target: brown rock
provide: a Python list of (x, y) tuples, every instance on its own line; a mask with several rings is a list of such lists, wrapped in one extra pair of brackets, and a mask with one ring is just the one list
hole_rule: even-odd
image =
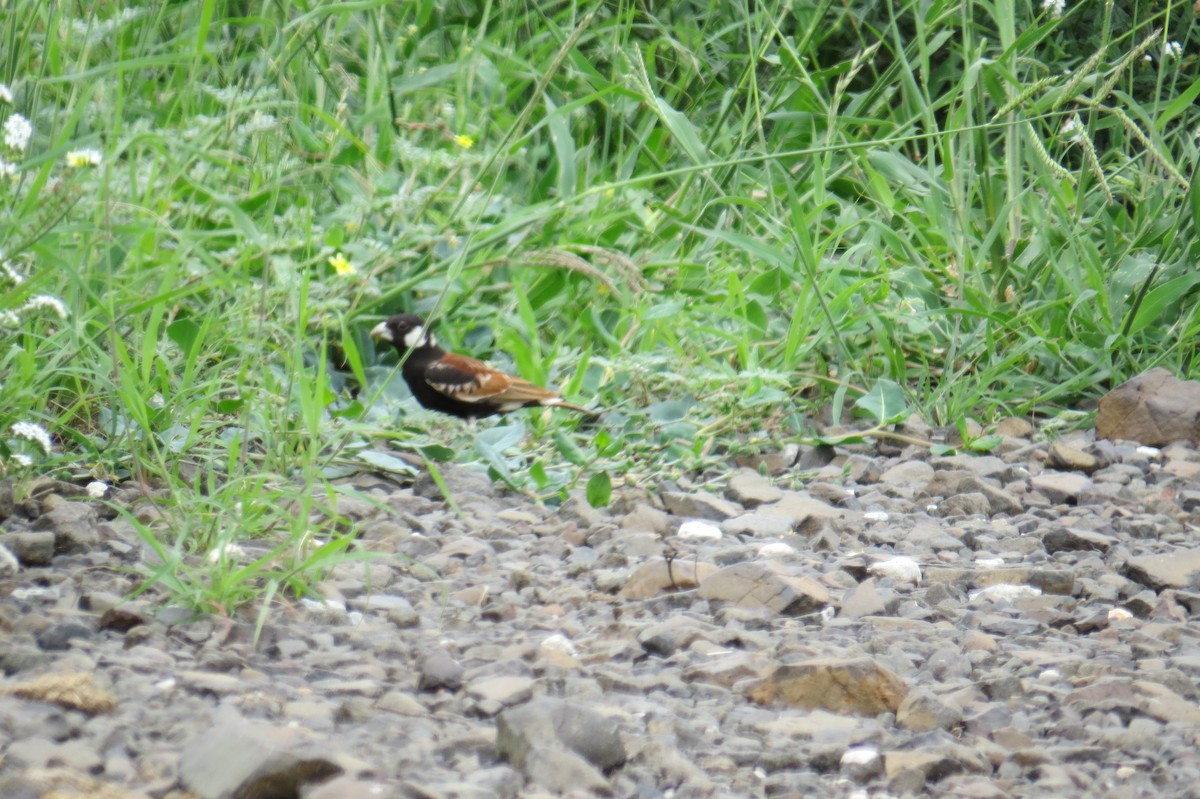
[(1128, 440), (1151, 446), (1162, 446), (1174, 441), (1187, 440), (1200, 440), (1200, 422), (1197, 418), (1196, 408), (1200, 406), (1200, 382), (1180, 380), (1164, 368), (1156, 368), (1128, 380), (1108, 393), (1100, 400), (1096, 423), (1097, 436), (1113, 440)]
[(89, 674), (79, 673), (52, 673), (37, 677), (27, 681), (4, 687), (2, 692), (28, 700), (53, 703), (65, 708), (79, 710), (91, 715), (111, 712), (117, 707), (117, 701), (112, 692), (98, 685)]
[(636, 569), (620, 593), (623, 598), (638, 600), (647, 599), (662, 593), (693, 589), (703, 580), (717, 571), (717, 567), (712, 564), (688, 559), (676, 559), (668, 562), (664, 559), (658, 558), (644, 563)]
[(1089, 474), (1102, 467), (1098, 458), (1080, 449), (1056, 441), (1050, 446), (1047, 453), (1046, 464), (1049, 468), (1066, 471), (1077, 471)]
[(750, 699), (761, 704), (780, 701), (790, 706), (805, 709), (817, 709), (871, 716), (885, 711), (896, 712), (909, 689), (903, 680), (870, 658), (845, 659), (819, 658), (777, 667), (772, 674), (746, 692)]
[(712, 494), (701, 492), (694, 493), (678, 492), (665, 492), (662, 498), (669, 512), (677, 516), (715, 521), (721, 521), (736, 516), (742, 512), (742, 508), (735, 504)]

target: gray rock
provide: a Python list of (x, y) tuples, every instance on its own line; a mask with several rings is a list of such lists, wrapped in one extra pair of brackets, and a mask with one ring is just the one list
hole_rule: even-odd
[(1200, 590), (1200, 549), (1184, 549), (1180, 548), (1169, 554), (1142, 556), (1129, 559), (1122, 570), (1122, 574), (1140, 584), (1156, 590), (1170, 588)]
[(443, 648), (438, 647), (427, 652), (420, 658), (418, 689), (422, 691), (436, 691), (442, 689), (455, 691), (462, 686), (465, 669)]
[(55, 535), (55, 552), (68, 553), (91, 550), (99, 541), (98, 526), (98, 517), (93, 506), (87, 502), (62, 501), (39, 517), (32, 528), (36, 531), (50, 531)]
[(840, 614), (848, 618), (859, 618), (863, 616), (869, 616), (880, 615), (886, 612), (889, 595), (880, 591), (874, 578), (869, 578), (848, 590), (840, 602)]
[(182, 784), (200, 799), (226, 799), (231, 796), (246, 797), (295, 796), (306, 784), (322, 782), (340, 773), (343, 769), (332, 761), (311, 742), (307, 742), (298, 728), (276, 726), (244, 719), (232, 712), (223, 712), (214, 724), (199, 730), (183, 748), (179, 761), (179, 777)]
[(54, 556), (55, 550), (55, 535), (51, 532), (15, 532), (0, 535), (0, 545), (6, 548), (19, 562), (29, 566), (45, 566), (50, 564)]
[(1091, 479), (1081, 474), (1062, 472), (1048, 471), (1030, 478), (1030, 487), (1048, 498), (1052, 504), (1065, 504), (1077, 502), (1082, 494), (1090, 489), (1092, 485)]
[(76, 639), (89, 640), (95, 635), (95, 628), (90, 624), (81, 620), (63, 620), (54, 623), (37, 636), (37, 644), (42, 650), (53, 651), (66, 650), (69, 646), (71, 641)]
[(560, 791), (581, 788), (608, 794), (612, 789), (602, 772), (624, 764), (627, 754), (616, 724), (608, 718), (584, 706), (548, 697), (543, 697), (503, 712), (497, 718), (496, 750), (529, 779), (547, 790)]
[(787, 516), (774, 514), (767, 512), (756, 511), (751, 513), (741, 515), (721, 522), (720, 527), (721, 531), (727, 535), (744, 536), (767, 539), (772, 538), (781, 538), (794, 533), (793, 520)]
[(521, 676), (500, 675), (473, 680), (466, 686), (466, 693), (476, 704), (476, 711), (484, 715), (492, 716), (506, 708), (526, 702), (532, 697), (534, 682), (532, 678)]
[(0, 542), (0, 579), (10, 578), (16, 575), (20, 569), (20, 563), (16, 555), (2, 542)]
[(1042, 543), (1047, 552), (1051, 554), (1064, 551), (1090, 551), (1107, 552), (1114, 542), (1112, 537), (1091, 531), (1064, 527), (1056, 527), (1046, 531), (1042, 536)]
[(917, 688), (908, 692), (896, 712), (896, 721), (899, 726), (913, 732), (926, 732), (939, 729), (948, 731), (960, 724), (962, 720), (962, 714), (960, 710), (945, 703), (926, 688)]
[(754, 508), (761, 505), (775, 502), (782, 498), (783, 492), (766, 478), (755, 471), (747, 469), (742, 469), (730, 477), (727, 489), (727, 493), (730, 499), (746, 508)]

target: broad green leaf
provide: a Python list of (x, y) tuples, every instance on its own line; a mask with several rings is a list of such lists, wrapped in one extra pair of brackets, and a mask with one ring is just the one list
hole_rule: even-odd
[(559, 453), (569, 462), (578, 466), (582, 466), (588, 462), (587, 456), (584, 452), (572, 439), (568, 434), (559, 429), (554, 431), (554, 439)]
[(358, 459), (377, 469), (398, 474), (415, 475), (419, 473), (417, 469), (402, 459), (376, 450), (365, 450), (358, 453)]
[(167, 326), (166, 333), (169, 339), (176, 344), (183, 353), (190, 355), (199, 338), (200, 326), (188, 319), (178, 319)]
[(903, 421), (911, 412), (907, 404), (904, 389), (892, 380), (880, 379), (868, 393), (856, 400), (855, 406), (868, 414), (880, 424), (893, 424)]
[(651, 421), (660, 424), (664, 424), (679, 421), (685, 418), (693, 403), (691, 399), (676, 399), (662, 401), (649, 406), (646, 411)]
[(611, 499), (612, 487), (611, 479), (607, 473), (602, 471), (595, 474), (589, 479), (586, 488), (586, 494), (589, 504), (594, 508), (606, 507)]

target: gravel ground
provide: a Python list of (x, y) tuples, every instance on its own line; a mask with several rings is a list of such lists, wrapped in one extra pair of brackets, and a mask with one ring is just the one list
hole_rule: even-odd
[[(1014, 421), (1002, 446), (990, 456), (931, 457), (926, 450), (871, 447), (839, 454), (803, 476), (733, 470), (710, 484), (620, 490), (608, 511), (591, 510), (579, 497), (552, 509), (506, 494), (463, 467), (446, 471), (461, 512), (453, 513), (427, 479), (406, 486), (365, 474), (352, 481), (362, 496), (340, 496), (339, 512), (362, 523), (362, 546), (381, 555), (370, 563), (340, 566), (321, 587), (326, 602), (277, 600), (256, 647), (253, 615), (190, 621), (153, 591), (121, 604), (139, 581), (131, 567), (154, 559), (127, 521), (69, 485), (44, 483), (22, 504), (0, 490), (0, 542), (17, 557), (0, 558), (0, 797), (545, 797), (1151, 797), (1200, 795), (1200, 543), (1200, 452), (1184, 445), (1153, 449), (1074, 436), (1048, 446)], [(114, 498), (139, 513), (145, 490), (118, 486)]]

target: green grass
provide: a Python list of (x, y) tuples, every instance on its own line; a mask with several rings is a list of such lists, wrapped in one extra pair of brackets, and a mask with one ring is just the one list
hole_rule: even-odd
[[(0, 273), (0, 470), (20, 479), (47, 472), (79, 480), (144, 480), (170, 488), (164, 525), (145, 529), (181, 567), (148, 572), (186, 604), (233, 610), (273, 587), (301, 593), (333, 562), (300, 553), (299, 538), (322, 534), (263, 515), (239, 515), (234, 538), (266, 538), (270, 559), (221, 572), (199, 565), (228, 542), (209, 521), (241, 504), (309, 503), (354, 466), (405, 468), (385, 448), (474, 462), (516, 489), (553, 502), (576, 487), (603, 502), (607, 484), (648, 484), (680, 472), (720, 468), (730, 455), (815, 435), (802, 421), (814, 407), (881, 395), (943, 426), (1013, 414), (1053, 416), (1156, 364), (1195, 376), (1200, 203), (1196, 188), (1200, 37), (1192, 13), (1174, 3), (1070, 5), (1059, 19), (1036, 3), (677, 3), (652, 15), (639, 3), (152, 3), (121, 14), (103, 3), (76, 19), (63, 4), (26, 0), (0, 12), (0, 78), (15, 95), (0, 116), (24, 115), (35, 127), (26, 148), (0, 147), (15, 176), (0, 179), (0, 245), (12, 274)], [(527, 412), (476, 435), (405, 404), (391, 354), (376, 352), (365, 332), (382, 317), (406, 309), (435, 318), (444, 342), (611, 411), (596, 428), (568, 414)], [(51, 454), (11, 429), (14, 422), (40, 423), (56, 441)], [(97, 167), (69, 167), (66, 154), (89, 147), (103, 154)], [(41, 294), (63, 302), (67, 318), (29, 300)]]

